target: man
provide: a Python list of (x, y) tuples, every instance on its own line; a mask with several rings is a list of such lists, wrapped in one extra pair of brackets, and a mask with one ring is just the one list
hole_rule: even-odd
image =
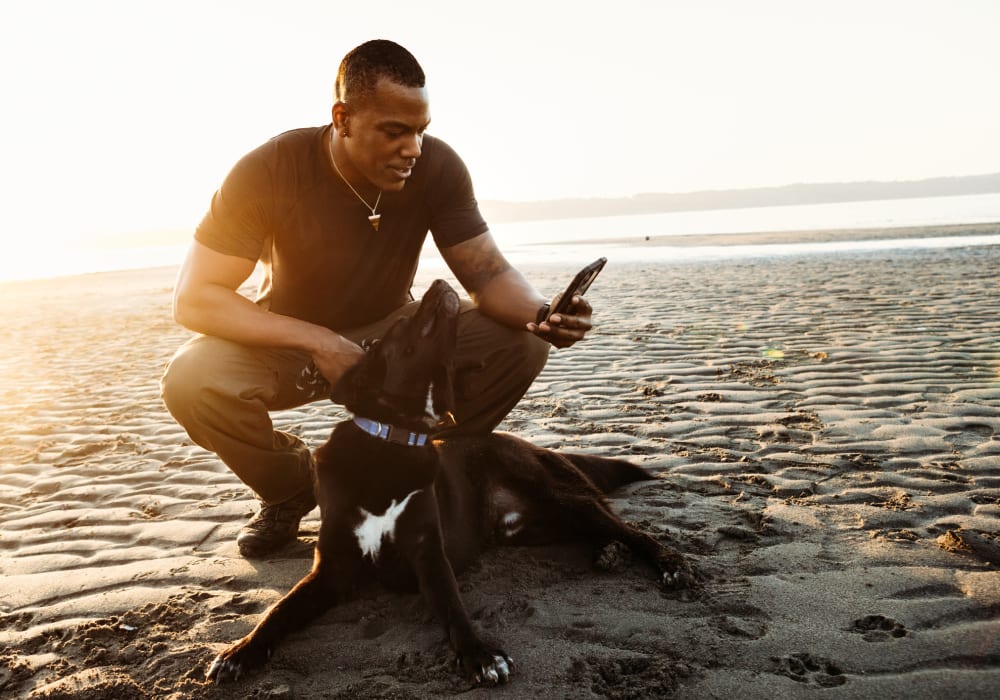
[[(262, 510), (242, 529), (236, 541), (243, 556), (262, 556), (295, 539), (301, 518), (313, 508), (311, 453), (299, 438), (274, 430), (268, 413), (327, 397), (331, 385), (362, 356), (361, 341), (380, 337), (396, 319), (416, 310), (409, 292), (424, 239), (430, 230), (445, 261), (475, 302), (463, 302), (457, 347), (455, 433), (490, 432), (521, 398), (546, 362), (549, 344), (564, 348), (583, 338), (591, 326), (591, 307), (579, 297), (570, 313), (548, 318), (546, 300), (502, 257), (478, 209), (469, 175), (460, 158), (443, 142), (424, 133), (431, 121), (424, 74), (414, 57), (398, 44), (376, 39), (347, 53), (338, 70), (331, 124), (283, 133), (240, 159), (214, 196), (178, 276), (174, 297), (174, 319), (199, 335), (179, 349), (164, 374), (161, 393), (169, 410), (196, 443), (212, 451), (259, 496)], [(260, 261), (265, 272), (255, 303), (237, 292)]]

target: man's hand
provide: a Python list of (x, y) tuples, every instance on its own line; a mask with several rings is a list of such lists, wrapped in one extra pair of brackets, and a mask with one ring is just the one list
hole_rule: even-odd
[[(560, 348), (568, 347), (583, 339), (586, 333), (592, 329), (592, 308), (582, 296), (574, 296), (568, 313), (552, 314), (548, 319), (539, 324), (533, 322), (527, 324), (527, 329), (531, 332), (547, 341), (555, 347)], [(551, 302), (551, 307), (555, 307), (559, 300), (559, 295)]]
[(311, 354), (316, 367), (333, 388), (347, 370), (359, 362), (364, 355), (364, 351), (360, 346), (332, 331), (325, 332), (318, 345), (311, 350)]

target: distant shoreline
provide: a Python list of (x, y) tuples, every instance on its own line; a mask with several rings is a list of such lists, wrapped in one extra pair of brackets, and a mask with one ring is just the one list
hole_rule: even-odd
[(980, 235), (1000, 235), (1000, 221), (991, 223), (962, 224), (846, 229), (828, 229), (737, 233), (731, 234), (668, 234), (619, 238), (579, 239), (557, 243), (540, 243), (536, 245), (591, 245), (602, 244), (626, 247), (641, 246), (665, 246), (690, 247), (713, 246), (782, 245), (801, 243), (816, 243), (929, 238)]
[(790, 206), (983, 195), (1000, 193), (1000, 173), (900, 181), (871, 181), (832, 183), (799, 183), (767, 187), (663, 193), (643, 193), (630, 196), (605, 198), (597, 197), (531, 201), (508, 201), (484, 200), (480, 204), (488, 219), (497, 223), (681, 212)]
[[(517, 267), (546, 266), (553, 264), (551, 255), (542, 255), (542, 249), (586, 250), (591, 251), (600, 246), (622, 249), (661, 249), (668, 246), (680, 248), (710, 247), (715, 248), (886, 240), (912, 240), (969, 236), (1000, 235), (1000, 221), (989, 223), (980, 223), (846, 229), (824, 229), (754, 232), (727, 234), (659, 234), (621, 238), (609, 237), (578, 239), (554, 242), (527, 243), (506, 247), (501, 244), (502, 251)], [(151, 285), (172, 285), (180, 263), (129, 267), (26, 279), (0, 280), (0, 291), (9, 296), (38, 286), (55, 282), (71, 284), (75, 281), (87, 282), (98, 279), (113, 283), (123, 283), (138, 274), (145, 276)], [(440, 260), (436, 250), (425, 248), (421, 260)], [(532, 249), (538, 250), (539, 260), (532, 260)]]

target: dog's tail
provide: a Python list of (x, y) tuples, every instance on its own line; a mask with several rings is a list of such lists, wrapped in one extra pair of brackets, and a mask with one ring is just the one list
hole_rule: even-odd
[(641, 467), (624, 460), (593, 455), (561, 453), (586, 475), (600, 490), (606, 494), (624, 485), (638, 481), (651, 480), (656, 478)]

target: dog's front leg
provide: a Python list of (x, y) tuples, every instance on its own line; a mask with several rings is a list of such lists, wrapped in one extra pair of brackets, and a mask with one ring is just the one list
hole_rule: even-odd
[(290, 632), (300, 629), (319, 616), (338, 601), (343, 596), (338, 591), (340, 585), (334, 585), (334, 578), (329, 566), (325, 564), (317, 548), (313, 569), (287, 594), (267, 611), (254, 629), (247, 635), (220, 653), (214, 660), (207, 673), (208, 680), (222, 683), (233, 681), (263, 666), (270, 658), (278, 642)]
[(412, 562), (423, 596), (445, 628), (451, 644), (466, 677), (478, 684), (495, 685), (505, 683), (512, 672), (513, 662), (503, 650), (482, 640), (476, 631), (460, 597), (454, 572), (445, 552), (439, 522), (435, 519), (423, 526), (412, 529), (409, 533), (417, 533), (407, 550), (412, 552)]

